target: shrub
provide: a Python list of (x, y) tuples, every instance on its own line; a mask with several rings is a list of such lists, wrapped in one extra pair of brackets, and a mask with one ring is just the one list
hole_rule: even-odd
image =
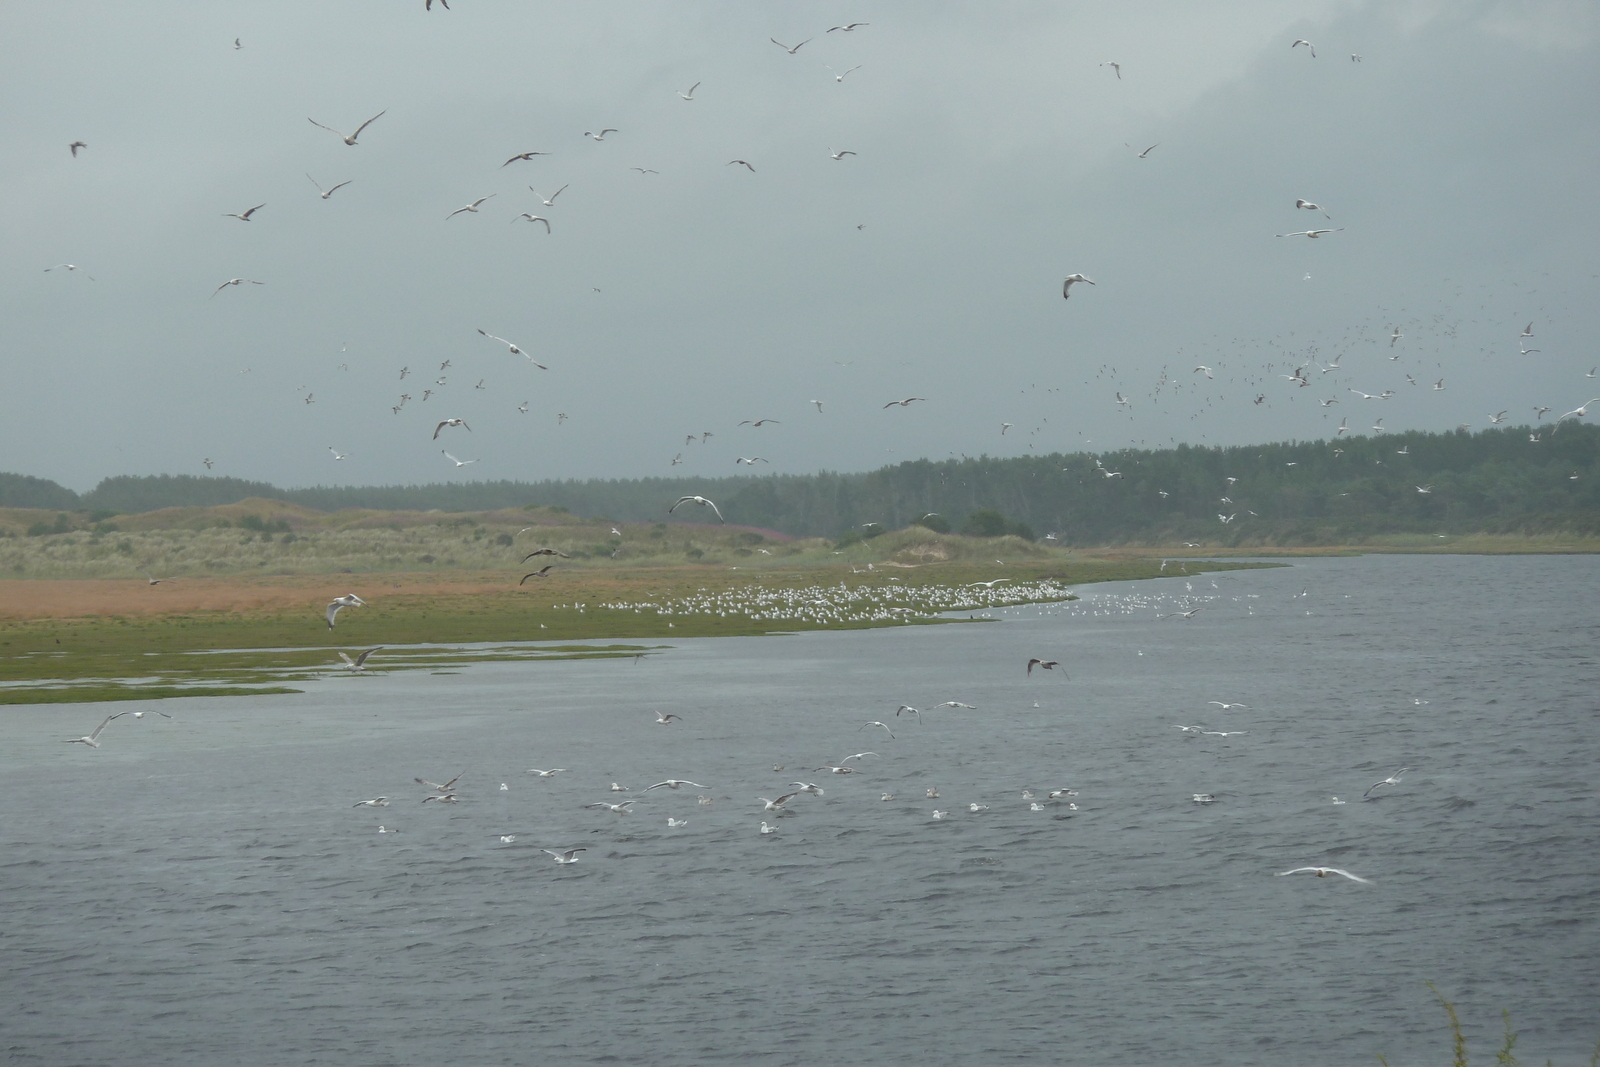
[(961, 528), (962, 535), (978, 537), (996, 537), (1006, 535), (1010, 524), (1003, 514), (993, 509), (979, 509), (969, 514)]
[(53, 532), (51, 526), (42, 522), (36, 522), (28, 527), (26, 532), (29, 537), (48, 535)]

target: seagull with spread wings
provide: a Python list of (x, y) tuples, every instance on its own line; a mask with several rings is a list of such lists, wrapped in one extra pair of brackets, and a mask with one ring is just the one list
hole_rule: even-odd
[(308, 121), (314, 125), (334, 133), (340, 137), (347, 146), (356, 146), (359, 135), (373, 122), (386, 113), (386, 109), (359, 125), (355, 132), (348, 136), (332, 128), (308, 118)]
[(698, 495), (681, 496), (669, 509), (669, 515), (684, 503), (694, 503), (701, 506), (710, 507), (722, 524), (726, 522), (716, 504), (709, 499)]

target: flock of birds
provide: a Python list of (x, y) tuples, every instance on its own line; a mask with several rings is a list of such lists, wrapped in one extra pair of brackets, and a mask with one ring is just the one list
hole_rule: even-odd
[[(1326, 419), (1336, 403), (1373, 402), (1381, 406), (1412, 386), (1421, 389), (1422, 381), (1408, 372), (1404, 384), (1368, 391), (1351, 384), (1350, 372), (1339, 364), (1344, 350), (1325, 361), (1313, 346), (1302, 352), (1277, 351), (1262, 367), (1238, 366), (1238, 358), (1197, 360), (1190, 371), (1178, 366), (1163, 367), (1142, 398), (1112, 368), (1102, 367), (1098, 377), (1110, 377), (1117, 387), (1113, 389), (1115, 409), (1132, 419), (1147, 407), (1152, 409), (1183, 396), (1198, 395), (1197, 383), (1207, 386), (1202, 406), (1189, 415), (1196, 420), (1210, 407), (1223, 405), (1231, 398), (1221, 390), (1226, 383), (1238, 384), (1246, 395), (1232, 397), (1234, 403), (1248, 402), (1257, 406), (1293, 402), (1295, 395), (1271, 394), (1261, 386), (1268, 380), (1287, 379), (1291, 388), (1304, 389), (1317, 385), (1328, 387), (1332, 394), (1315, 399)], [(790, 56), (813, 55), (820, 39), (870, 38), (876, 31), (868, 21), (852, 21), (826, 27), (819, 26), (816, 33), (792, 43), (769, 38), (770, 44)], [(386, 107), (347, 131), (307, 115), (309, 125), (332, 135), (346, 149), (360, 148), (364, 138), (381, 136)], [(510, 212), (510, 221), (536, 223), (551, 234), (561, 196), (574, 186), (569, 180), (547, 195), (528, 185), (538, 205), (537, 211)], [(1301, 236), (1315, 241), (1345, 231), (1345, 225), (1332, 225), (1332, 212), (1322, 201), (1295, 197), (1292, 210), (1295, 215), (1304, 212), (1324, 218), (1330, 225), (1275, 234), (1280, 238)], [(475, 324), (470, 328), (487, 341), (504, 346), (508, 353), (524, 358), (530, 367), (543, 372), (550, 369), (519, 344)], [(501, 172), (511, 167), (538, 166), (553, 154), (545, 146), (511, 152), (493, 168)], [(455, 383), (449, 372), (452, 360), (441, 360), (437, 374), (419, 390), (421, 403), (446, 395)], [(487, 192), (440, 215), (447, 221), (484, 212), (501, 192)], [(1409, 333), (1398, 323), (1385, 324), (1390, 363), (1415, 354), (1395, 346)], [(242, 224), (256, 224), (270, 205), (265, 202), (218, 214)], [(326, 186), (309, 172), (306, 177), (324, 202), (358, 180), (349, 177)], [(231, 277), (218, 284), (209, 295), (215, 298), (225, 290), (266, 284), (255, 277)], [(602, 124), (581, 134), (588, 142), (599, 144), (626, 133)], [(445, 448), (438, 450), (451, 471), (461, 471), (482, 461), (480, 457), (462, 458)], [(1070, 298), (1074, 285), (1097, 286), (1097, 281), (1082, 272), (1065, 275), (1061, 290), (1063, 298)], [(709, 507), (719, 521), (726, 521), (719, 508), (703, 496), (684, 497), (664, 509), (671, 514), (687, 501)], [(687, 108), (700, 101), (701, 80), (674, 92)], [(840, 84), (866, 64), (826, 65), (834, 81)], [(1597, 398), (1573, 408), (1553, 419), (1556, 427), (1566, 420), (1586, 417)], [(432, 440), (439, 442), (441, 428), (472, 429), (462, 417), (452, 417), (436, 422)], [(401, 415), (417, 397), (406, 386), (390, 406), (395, 415)], [(1047, 416), (1022, 433), (1029, 449), (1035, 447), (1048, 422)], [(1518, 337), (1520, 355), (1524, 357), (1540, 352), (1524, 343), (1534, 338), (1534, 325), (1531, 321)], [(684, 447), (708, 445), (715, 432), (704, 430), (684, 435)], [(913, 395), (884, 402), (881, 409), (904, 408), (928, 398)], [(773, 462), (766, 456), (731, 456), (734, 466), (754, 466)], [(1308, 61), (1318, 58), (1313, 44), (1299, 37), (1288, 46), (1293, 52), (1303, 49)], [(1328, 426), (1334, 437), (1363, 430), (1349, 424), (1352, 416), (1342, 415), (1338, 427)], [(756, 173), (758, 168), (753, 160), (736, 156), (722, 165)], [(849, 148), (831, 148), (828, 154), (833, 161), (847, 164), (858, 152)], [(781, 425), (781, 419), (743, 419), (734, 429)], [(1119, 82), (1124, 79), (1124, 62), (1108, 60), (1100, 64)], [(304, 404), (316, 403), (316, 392), (304, 384), (297, 389)], [(336, 463), (349, 459), (353, 453), (331, 445), (327, 448)], [(68, 146), (74, 159), (90, 147), (83, 140), (72, 140)], [(1149, 160), (1160, 142), (1136, 151), (1138, 159)], [(1025, 424), (1004, 420), (999, 427), (999, 436)], [(1560, 405), (1536, 405), (1536, 421)], [(681, 466), (686, 452), (680, 450), (667, 462), (669, 467)], [(1445, 377), (1434, 378), (1431, 392), (1445, 392)], [(65, 263), (45, 270), (82, 271), (76, 264)], [(1383, 418), (1377, 418), (1370, 432), (1386, 433)], [(399, 368), (399, 378), (403, 384), (411, 373), (410, 365)], [(657, 172), (651, 167), (632, 167), (644, 177)], [(488, 392), (484, 379), (480, 377), (472, 390)], [(1507, 413), (1491, 413), (1491, 423), (1503, 422)], [(526, 399), (516, 409), (525, 416), (531, 407)], [(1225, 512), (1217, 517), (1226, 524), (1238, 516)], [(818, 416), (823, 413), (823, 400), (812, 399)], [(558, 427), (569, 418), (565, 412), (555, 413)], [(1538, 444), (1543, 436), (1531, 432), (1529, 444)], [(1435, 334), (1448, 334), (1448, 329), (1435, 322)], [(1372, 336), (1358, 336), (1356, 342), (1375, 342)], [(1360, 54), (1351, 52), (1351, 61), (1360, 63)], [(208, 470), (214, 465), (209, 456), (203, 461)], [(1105, 471), (1106, 478), (1118, 477), (1117, 472)], [(1163, 415), (1179, 414), (1170, 408)], [(1204, 384), (1194, 377), (1204, 374)], [(243, 46), (235, 39), (235, 50)]]

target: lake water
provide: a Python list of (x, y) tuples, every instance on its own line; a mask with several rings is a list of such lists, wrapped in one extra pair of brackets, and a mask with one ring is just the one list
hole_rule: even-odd
[[(996, 623), (687, 641), (653, 659), (484, 664), (455, 674), (333, 675), (299, 695), (114, 705), (172, 713), (113, 721), (99, 750), (59, 742), (94, 728), (108, 705), (0, 707), (5, 799), (0, 825), (1, 1046), (13, 1064), (784, 1064), (955, 1065), (1054, 1064), (1319, 1065), (1448, 1063), (1449, 1029), (1426, 981), (1456, 1002), (1479, 1063), (1490, 1058), (1508, 1008), (1527, 1062), (1585, 1063), (1600, 1034), (1600, 558), (1377, 557), (1297, 561), (1292, 568), (1079, 588), (1082, 601), (995, 612)], [(586, 809), (616, 781), (633, 789), (633, 815)], [(459, 773), (459, 804), (426, 803), (414, 776), (444, 782)], [(784, 818), (760, 810), (800, 780), (826, 791), (792, 798)], [(1372, 882), (1274, 873), (1308, 865), (1344, 867)], [(691, 779), (706, 789), (638, 791), (665, 778)], [(815, 769), (868, 749), (847, 776)], [(587, 848), (570, 867), (539, 850)], [(1060, 660), (1056, 671), (1023, 671), (1030, 657)], [(1200, 725), (1229, 737), (1183, 734), (1174, 725)], [(1400, 784), (1362, 793), (1403, 766)], [(1193, 619), (1155, 617), (1202, 604)], [(382, 794), (389, 808), (351, 806)]]

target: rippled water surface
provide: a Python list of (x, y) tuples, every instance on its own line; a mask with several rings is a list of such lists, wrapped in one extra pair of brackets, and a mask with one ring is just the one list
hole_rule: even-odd
[[(298, 696), (0, 708), (5, 797), (0, 826), (1, 1047), (16, 1064), (874, 1064), (1348, 1064), (1449, 1062), (1449, 1032), (1427, 980), (1456, 1002), (1480, 1061), (1490, 1058), (1506, 1007), (1528, 1062), (1585, 1063), (1600, 1034), (1600, 713), (1600, 559), (1371, 557), (1301, 561), (1294, 568), (1081, 588), (1083, 601), (999, 612), (990, 624), (691, 641), (648, 660), (495, 663), (437, 676), (331, 676)], [(97, 750), (66, 744), (112, 711), (158, 707), (176, 717), (115, 720)], [(459, 804), (424, 803), (414, 776), (442, 782), (460, 773)], [(1273, 874), (1303, 865), (1340, 866), (1373, 882)], [(826, 791), (792, 798), (784, 818), (760, 810), (801, 780)], [(616, 799), (612, 781), (638, 799), (627, 817), (581, 806)], [(848, 776), (816, 769), (866, 749)], [(540, 849), (588, 848), (565, 868)], [(1023, 672), (1030, 656), (1061, 661), (1056, 671)], [(668, 777), (704, 788), (639, 790)], [(1186, 735), (1174, 725), (1197, 725), (1233, 736)], [(1362, 792), (1403, 766), (1400, 784)], [(1155, 616), (1202, 605), (1191, 620)]]

